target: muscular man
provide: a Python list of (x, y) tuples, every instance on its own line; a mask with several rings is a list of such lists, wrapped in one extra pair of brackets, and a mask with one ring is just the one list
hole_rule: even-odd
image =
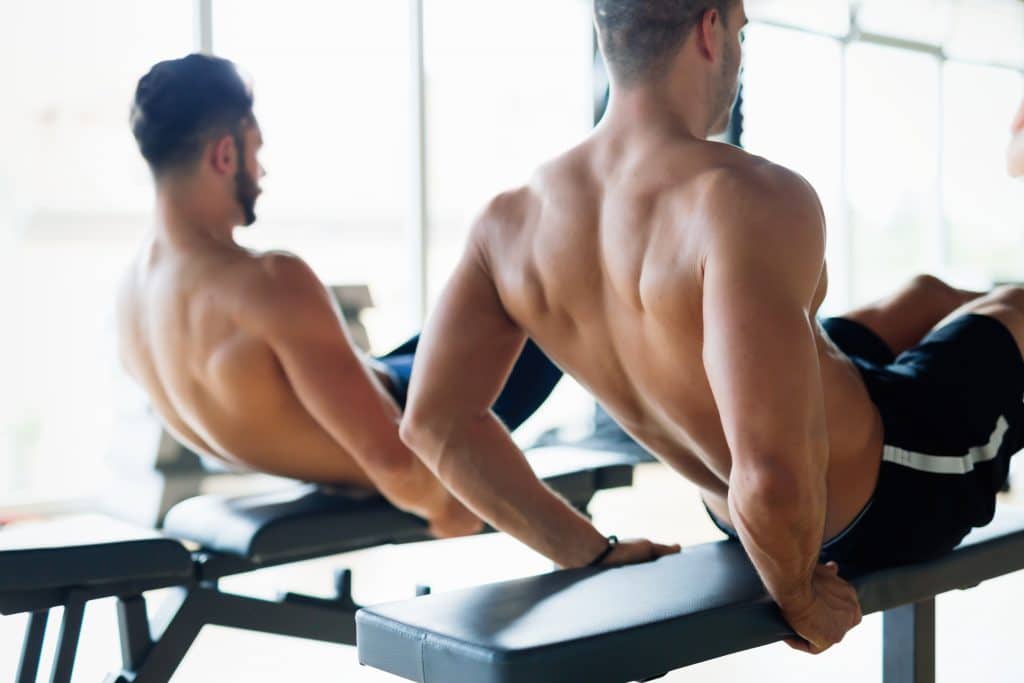
[[(252, 95), (230, 61), (198, 55), (155, 65), (139, 82), (131, 117), (132, 129), (156, 182), (156, 219), (120, 289), (118, 312), (120, 353), (127, 370), (143, 385), (170, 432), (196, 451), (262, 471), (308, 481), (375, 487), (396, 505), (429, 520), (435, 535), (456, 535), (477, 530), (480, 524), (400, 441), (397, 427), (416, 348), (415, 340), (378, 361), (356, 352), (332, 299), (306, 263), (286, 253), (253, 253), (234, 241), (236, 226), (253, 224), (262, 168), (256, 158), (263, 139), (252, 111)], [(534, 346), (523, 353), (514, 378), (495, 406), (509, 428), (517, 426), (544, 400), (561, 374)]]
[(1011, 131), (1013, 136), (1010, 145), (1008, 155), (1008, 166), (1011, 176), (1016, 177), (1020, 177), (1024, 176), (1024, 102), (1021, 107), (1012, 125)]
[(696, 483), (717, 524), (742, 543), (769, 591), (798, 637), (790, 645), (816, 654), (837, 642), (862, 618), (855, 590), (838, 573), (921, 559), (950, 550), (972, 527), (990, 522), (1011, 454), (1024, 445), (1024, 291), (1008, 288), (980, 298), (923, 277), (890, 299), (841, 319), (818, 322), (815, 315), (826, 294), (825, 223), (818, 197), (806, 181), (782, 167), (706, 138), (725, 129), (737, 89), (745, 11), (741, 0), (595, 0), (597, 29), (613, 82), (610, 111), (589, 139), (541, 167), (526, 186), (496, 196), (477, 219), (463, 258), (427, 326), (401, 431), (403, 439), (474, 513), (564, 566), (613, 565), (652, 559), (672, 550), (643, 541), (613, 544), (539, 482), (489, 407), (529, 334), (560, 367), (586, 386), (629, 433), (680, 474)]

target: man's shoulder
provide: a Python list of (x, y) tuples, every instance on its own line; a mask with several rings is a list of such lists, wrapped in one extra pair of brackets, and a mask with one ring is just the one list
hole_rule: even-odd
[(717, 163), (709, 164), (699, 175), (695, 184), (701, 212), (717, 232), (727, 232), (731, 229), (739, 230), (749, 237), (754, 237), (760, 231), (799, 233), (804, 236), (824, 232), (824, 215), (818, 195), (810, 184), (799, 174), (785, 167), (736, 149), (734, 153), (724, 154)]
[(706, 198), (710, 201), (742, 209), (750, 209), (762, 206), (772, 210), (817, 201), (816, 193), (807, 181), (795, 171), (743, 150), (722, 145), (723, 149), (700, 174), (700, 181)]
[(476, 228), (488, 231), (498, 231), (521, 225), (524, 223), (537, 199), (535, 191), (530, 185), (523, 185), (504, 190), (495, 195), (488, 200), (479, 214), (475, 222)]
[(467, 245), (468, 252), (486, 261), (490, 252), (506, 252), (512, 244), (521, 238), (536, 212), (539, 201), (535, 190), (528, 184), (500, 192), (489, 199), (477, 215), (472, 224)]
[(334, 320), (333, 311), (328, 292), (309, 264), (296, 255), (281, 251), (273, 251), (255, 255), (245, 269), (240, 279), (241, 317), (265, 334), (285, 326), (310, 326), (322, 320)]
[(578, 208), (586, 197), (585, 190), (593, 184), (588, 176), (587, 154), (582, 146), (578, 146), (537, 166), (524, 183), (496, 194), (487, 201), (474, 223), (474, 234), (482, 238), (529, 235), (531, 227), (536, 226), (541, 216), (550, 211), (557, 213), (569, 207)]
[(254, 255), (252, 262), (253, 266), (251, 278), (261, 286), (267, 287), (277, 293), (286, 294), (289, 290), (302, 289), (315, 284), (319, 286), (319, 281), (310, 265), (300, 257), (290, 252), (282, 251), (269, 251)]

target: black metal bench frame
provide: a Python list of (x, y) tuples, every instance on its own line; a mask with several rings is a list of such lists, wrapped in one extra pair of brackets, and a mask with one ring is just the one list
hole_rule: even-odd
[[(145, 581), (123, 581), (84, 586), (65, 586), (39, 591), (0, 592), (0, 614), (29, 613), (16, 683), (31, 683), (36, 680), (50, 608), (63, 606), (64, 612), (51, 683), (70, 683), (86, 603), (101, 598), (116, 596), (122, 669), (106, 678), (107, 683), (164, 683), (169, 680), (206, 624), (355, 646), (355, 614), (360, 608), (352, 598), (352, 573), (346, 568), (335, 573), (335, 596), (329, 599), (286, 592), (274, 601), (226, 592), (219, 588), (220, 579), (261, 569), (390, 544), (402, 544), (432, 540), (423, 521), (394, 509), (376, 497), (353, 504), (364, 506), (351, 521), (354, 525), (370, 520), (375, 526), (348, 539), (334, 538), (321, 527), (313, 535), (294, 542), (274, 524), (277, 511), (260, 509), (254, 523), (258, 532), (245, 539), (246, 545), (225, 553), (202, 548), (192, 554), (191, 575)], [(609, 462), (573, 469), (545, 478), (546, 483), (585, 515), (593, 495), (600, 490), (632, 485), (634, 461), (608, 456)], [(172, 595), (151, 616), (143, 594), (154, 589), (173, 589)], [(320, 499), (307, 506), (310, 514), (334, 514)], [(429, 592), (429, 588), (417, 587), (417, 595)], [(272, 523), (263, 525), (265, 516)]]

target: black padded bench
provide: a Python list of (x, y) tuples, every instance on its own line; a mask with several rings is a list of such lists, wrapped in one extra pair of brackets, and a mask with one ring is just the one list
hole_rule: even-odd
[[(0, 532), (0, 614), (30, 613), (18, 683), (35, 681), (48, 608), (63, 605), (66, 610), (53, 681), (69, 681), (85, 602), (102, 597), (117, 596), (123, 671), (107, 680), (125, 682), (168, 681), (204, 625), (218, 625), (350, 645), (355, 643), (354, 615), (358, 608), (351, 596), (351, 575), (346, 569), (336, 575), (336, 597), (329, 599), (285, 593), (277, 602), (228, 593), (219, 589), (218, 580), (229, 575), (387, 544), (429, 540), (424, 521), (395, 509), (378, 496), (294, 484), (276, 493), (233, 497), (202, 496), (180, 503), (167, 514), (163, 536), (100, 516), (38, 524), (15, 525)], [(529, 457), (540, 477), (582, 512), (598, 490), (631, 485), (635, 457), (567, 448), (532, 451)], [(150, 619), (143, 592), (168, 586), (174, 592), (160, 612)], [(182, 542), (196, 546), (191, 553)]]
[[(392, 543), (404, 543), (429, 540), (425, 523), (417, 517), (399, 511), (379, 496), (339, 489), (332, 490), (310, 485), (295, 485), (280, 492), (242, 497), (202, 496), (179, 503), (168, 512), (162, 527), (166, 535), (199, 543), (204, 553), (204, 578), (213, 579), (229, 574)], [(596, 491), (631, 485), (636, 458), (628, 455), (566, 447), (551, 447), (529, 451), (527, 456), (537, 475), (576, 508), (585, 511)]]
[(182, 544), (154, 533), (98, 515), (82, 515), (53, 521), (22, 523), (0, 532), (0, 614), (30, 613), (16, 680), (20, 683), (29, 683), (36, 679), (49, 609), (63, 605), (64, 611), (51, 680), (62, 683), (70, 680), (86, 602), (103, 597), (140, 594), (146, 591), (190, 582), (194, 572), (192, 557)]
[[(363, 609), (357, 615), (358, 653), (362, 663), (419, 683), (537, 683), (575, 681), (614, 683), (649, 680), (702, 661), (776, 642), (792, 635), (737, 542), (718, 542), (685, 549), (683, 553), (648, 564), (605, 570), (572, 570)], [(854, 581), (866, 613), (884, 611), (883, 675), (886, 683), (932, 683), (935, 677), (935, 596), (954, 589), (966, 589), (989, 579), (1024, 569), (1024, 513), (1001, 509), (994, 524), (975, 532), (954, 552), (938, 560), (865, 575)]]

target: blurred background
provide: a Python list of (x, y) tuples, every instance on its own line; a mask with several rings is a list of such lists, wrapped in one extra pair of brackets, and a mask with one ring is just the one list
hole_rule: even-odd
[[(412, 39), (419, 24), (407, 0), (352, 4), (306, 0), (283, 2), (151, 0), (36, 0), (0, 4), (0, 285), (0, 502), (83, 495), (99, 489), (124, 388), (113, 352), (112, 292), (151, 216), (152, 187), (126, 123), (135, 82), (154, 62), (204, 47), (235, 60), (252, 79), (266, 144), (261, 160), (268, 171), (257, 224), (243, 235), (247, 245), (290, 249), (308, 260), (328, 284), (368, 284), (376, 307), (362, 315), (374, 350), (383, 351), (417, 329), (425, 308), (439, 293), (475, 213), (498, 190), (523, 182), (535, 165), (587, 135), (606, 84), (595, 60), (588, 0), (427, 0), (422, 3), (422, 51)], [(1024, 2), (1014, 0), (750, 0), (740, 142), (748, 149), (805, 174), (821, 195), (829, 219), (832, 286), (825, 312), (835, 313), (883, 294), (919, 271), (939, 273), (966, 287), (1024, 279), (1024, 188), (1006, 178), (1004, 157), (1011, 118), (1024, 93)], [(560, 419), (587, 416), (587, 400), (563, 386), (555, 403)]]
[[(114, 357), (113, 290), (151, 218), (152, 186), (127, 125), (129, 104), (137, 80), (154, 62), (204, 48), (233, 60), (252, 78), (265, 145), (261, 160), (267, 171), (256, 224), (242, 238), (251, 247), (288, 249), (306, 258), (329, 285), (368, 285), (375, 306), (361, 314), (373, 351), (383, 352), (415, 331), (445, 282), (475, 213), (497, 191), (524, 182), (535, 165), (582, 139), (596, 122), (607, 84), (595, 52), (589, 0), (378, 0), (374, 2), (211, 0), (11, 0), (0, 3), (0, 426), (0, 511), (86, 506), (106, 489), (119, 415), (136, 397)], [(919, 272), (932, 272), (972, 289), (1024, 278), (1024, 186), (1006, 178), (1005, 157), (1011, 119), (1024, 94), (1024, 3), (1020, 0), (747, 0), (746, 70), (732, 142), (804, 174), (819, 192), (828, 215), (831, 292), (823, 313), (834, 314), (884, 294)], [(553, 427), (583, 433), (593, 414), (593, 403), (569, 380), (519, 437), (526, 441)]]

